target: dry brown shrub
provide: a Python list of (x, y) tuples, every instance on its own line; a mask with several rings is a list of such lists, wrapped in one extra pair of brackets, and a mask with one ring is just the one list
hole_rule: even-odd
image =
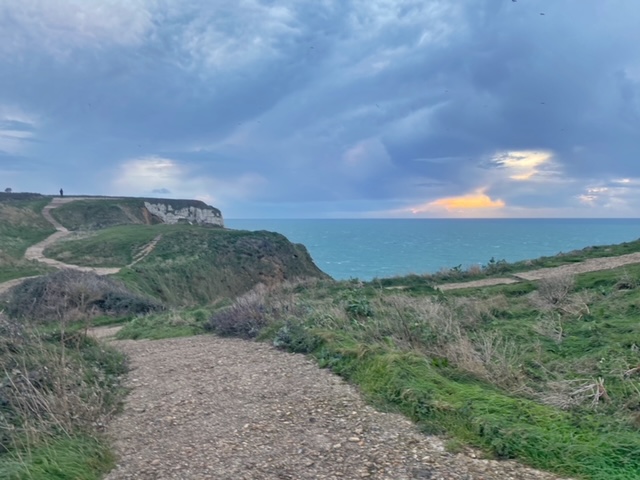
[(237, 298), (233, 304), (229, 307), (214, 313), (204, 327), (222, 336), (232, 336), (250, 339), (256, 337), (262, 329), (272, 323), (292, 317), (303, 317), (301, 306), (296, 301), (296, 296), (292, 291), (284, 292), (277, 286), (267, 286), (258, 283), (252, 290)]
[(534, 325), (534, 331), (542, 336), (550, 339), (559, 344), (563, 341), (564, 335), (564, 322), (562, 316), (556, 312), (547, 312), (539, 316), (538, 320)]
[(561, 273), (541, 279), (538, 283), (538, 289), (530, 294), (530, 300), (533, 306), (543, 312), (557, 311), (574, 316), (580, 316), (589, 313), (589, 305), (591, 298), (589, 292), (583, 292), (573, 293), (575, 286), (575, 279), (572, 274)]
[(467, 267), (467, 273), (470, 275), (477, 276), (482, 274), (483, 273), (482, 269), (482, 265), (475, 264)]
[(7, 295), (6, 310), (11, 317), (25, 319), (33, 322), (62, 321), (66, 322), (86, 318), (96, 313), (123, 313), (142, 314), (161, 309), (161, 304), (155, 300), (130, 292), (123, 284), (115, 280), (92, 273), (69, 270), (61, 270), (44, 276), (28, 279), (21, 284), (11, 289)]
[(593, 380), (568, 380), (549, 382), (547, 383), (545, 392), (539, 395), (542, 402), (551, 406), (567, 410), (582, 405), (588, 404), (595, 409), (603, 402), (609, 402), (610, 398), (607, 390), (604, 384), (604, 379), (600, 377)]
[(525, 377), (522, 372), (522, 364), (523, 354), (520, 347), (513, 341), (498, 332), (487, 332), (479, 335), (475, 342), (475, 347), (487, 372), (486, 378), (492, 383), (510, 389), (518, 388), (524, 385)]
[(486, 299), (479, 299), (467, 297), (455, 297), (451, 299), (451, 304), (461, 322), (464, 327), (470, 327), (488, 320), (494, 317), (499, 312), (509, 309), (508, 299), (502, 294)]
[(479, 352), (475, 349), (474, 345), (467, 336), (462, 335), (453, 341), (440, 346), (439, 354), (448, 360), (452, 364), (463, 370), (472, 374), (480, 378), (487, 378), (489, 373), (483, 361)]
[(573, 290), (575, 286), (575, 279), (573, 275), (565, 274), (557, 274), (542, 279), (539, 281), (537, 290), (539, 299), (543, 302), (543, 305), (550, 309), (563, 305), (566, 301), (569, 295)]

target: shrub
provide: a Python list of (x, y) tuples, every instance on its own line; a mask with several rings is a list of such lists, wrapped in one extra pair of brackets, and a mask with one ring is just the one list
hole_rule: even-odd
[(158, 301), (132, 293), (123, 285), (109, 278), (92, 273), (69, 270), (61, 270), (45, 276), (29, 279), (10, 290), (6, 304), (6, 313), (13, 318), (26, 318), (44, 322), (66, 320), (77, 320), (88, 315), (99, 313), (136, 314), (159, 310), (163, 308)]
[(246, 294), (238, 298), (231, 306), (214, 313), (207, 324), (205, 324), (205, 329), (212, 331), (221, 336), (229, 336), (245, 338), (246, 339), (255, 338), (258, 334), (269, 322), (267, 308), (265, 299), (266, 289), (264, 288), (257, 288)]
[(276, 333), (273, 342), (275, 347), (297, 353), (309, 353), (313, 352), (322, 345), (323, 341), (319, 336), (314, 334), (311, 330), (300, 322), (292, 321), (287, 321)]
[(531, 293), (531, 303), (535, 307), (543, 312), (557, 312), (570, 315), (581, 316), (590, 311), (588, 304), (591, 300), (589, 294), (584, 292), (573, 293), (575, 286), (575, 276), (561, 273), (541, 279), (538, 283), (538, 290)]

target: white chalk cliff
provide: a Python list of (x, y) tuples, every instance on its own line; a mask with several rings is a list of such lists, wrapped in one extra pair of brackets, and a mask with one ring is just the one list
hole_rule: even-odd
[(224, 227), (224, 223), (220, 211), (212, 207), (204, 208), (200, 208), (192, 206), (181, 208), (175, 208), (169, 203), (152, 203), (145, 201), (144, 203), (145, 207), (151, 214), (156, 216), (167, 224), (185, 223), (202, 225), (206, 225)]

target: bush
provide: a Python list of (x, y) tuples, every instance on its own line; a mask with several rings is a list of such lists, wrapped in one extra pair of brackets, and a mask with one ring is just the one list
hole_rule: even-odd
[(99, 300), (95, 301), (93, 305), (99, 308), (105, 313), (128, 314), (136, 315), (149, 313), (163, 309), (162, 305), (158, 302), (149, 298), (140, 296), (127, 291), (109, 291)]
[(229, 307), (214, 313), (205, 326), (206, 330), (212, 331), (221, 336), (230, 336), (248, 339), (255, 338), (262, 329), (268, 325), (269, 321), (265, 297), (265, 292), (263, 288), (258, 288), (240, 297)]
[(276, 333), (273, 341), (273, 345), (278, 348), (297, 353), (312, 353), (321, 346), (323, 342), (321, 338), (304, 325), (298, 322), (292, 321), (287, 321)]
[(6, 301), (6, 313), (13, 318), (26, 318), (43, 322), (67, 320), (77, 320), (88, 315), (100, 313), (119, 314), (137, 314), (160, 310), (164, 308), (158, 301), (132, 293), (123, 285), (109, 278), (90, 273), (71, 270), (61, 270), (45, 276), (29, 279), (11, 290)]

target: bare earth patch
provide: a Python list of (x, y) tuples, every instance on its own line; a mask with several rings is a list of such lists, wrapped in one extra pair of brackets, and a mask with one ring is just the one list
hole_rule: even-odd
[(640, 263), (640, 252), (612, 257), (605, 257), (588, 259), (578, 263), (570, 264), (552, 268), (547, 268), (514, 274), (515, 277), (526, 280), (539, 280), (551, 276), (565, 274), (576, 274), (592, 272), (612, 269), (632, 264)]
[(95, 338), (105, 340), (110, 339), (115, 336), (117, 332), (124, 327), (120, 325), (118, 326), (111, 326), (99, 327), (93, 328), (89, 330), (89, 334)]
[(502, 462), (480, 459), (478, 453), (448, 454), (441, 438), (422, 435), (410, 421), (399, 415), (382, 413), (365, 404), (355, 389), (327, 370), (322, 370), (304, 356), (279, 352), (268, 345), (209, 336), (154, 341), (117, 341), (112, 343), (130, 356), (132, 368), (127, 381), (131, 391), (123, 414), (114, 420), (109, 428), (120, 456), (117, 467), (106, 479), (220, 479), (237, 480), (260, 479), (346, 479), (363, 478), (396, 480), (409, 479), (553, 479), (558, 477), (527, 468), (515, 462)]
[(585, 260), (581, 262), (554, 267), (538, 269), (525, 272), (515, 273), (512, 277), (481, 279), (482, 280), (453, 283), (439, 285), (437, 288), (442, 291), (466, 288), (474, 288), (505, 284), (513, 284), (523, 280), (528, 281), (535, 281), (555, 276), (569, 274), (571, 275), (606, 270), (622, 267), (628, 265), (640, 263), (640, 252), (610, 257), (594, 258)]
[(437, 288), (442, 291), (452, 290), (464, 288), (473, 288), (490, 286), (508, 284), (518, 283), (519, 280), (512, 278), (489, 278), (479, 280), (445, 284), (439, 285)]

